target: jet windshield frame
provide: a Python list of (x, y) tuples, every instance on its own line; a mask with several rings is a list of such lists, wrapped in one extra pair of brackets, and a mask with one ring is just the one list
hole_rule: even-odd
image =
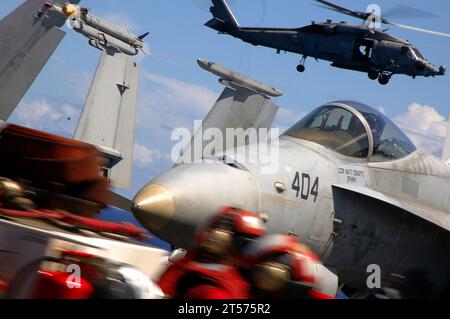
[[(298, 122), (283, 135), (307, 141), (321, 145), (334, 152), (347, 158), (358, 159), (364, 160), (368, 162), (390, 162), (401, 159), (417, 151), (416, 147), (406, 135), (391, 120), (381, 113), (366, 105), (356, 102), (339, 101), (326, 104), (316, 109), (308, 115)], [(355, 119), (358, 120), (365, 131), (368, 145), (367, 156), (363, 157), (354, 156), (345, 154), (337, 149), (334, 149), (330, 146), (307, 138), (303, 138), (298, 132), (302, 128), (301, 123), (307, 118), (313, 119), (314, 114), (321, 110), (337, 108), (350, 112)], [(382, 147), (390, 144), (393, 145), (395, 152), (385, 153), (382, 151)], [(386, 135), (390, 138), (380, 139)], [(355, 137), (355, 142), (358, 142)], [(369, 119), (372, 124), (369, 123)]]

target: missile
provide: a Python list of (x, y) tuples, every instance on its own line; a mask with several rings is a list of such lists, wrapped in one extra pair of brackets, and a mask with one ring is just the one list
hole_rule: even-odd
[(147, 34), (141, 35), (143, 36), (138, 37), (127, 31), (121, 29), (93, 15), (87, 12), (87, 10), (83, 9), (80, 18), (88, 25), (92, 27), (124, 42), (135, 48), (143, 48), (144, 44), (142, 40)]
[(242, 86), (247, 88), (264, 94), (269, 96), (276, 97), (282, 96), (283, 92), (273, 87), (267, 85), (226, 68), (212, 62), (206, 61), (208, 60), (198, 59), (197, 62), (201, 68), (218, 76), (222, 78), (220, 81), (222, 84), (229, 85), (237, 84), (238, 86)]
[(94, 47), (103, 50), (101, 46), (107, 46), (112, 47), (120, 51), (125, 54), (133, 56), (139, 54), (139, 49), (119, 39), (108, 34), (99, 32), (98, 30), (86, 24), (81, 20), (76, 19), (71, 21), (71, 25), (75, 31), (89, 38), (90, 39), (89, 44)]
[(149, 34), (147, 33), (137, 37), (128, 31), (119, 28), (89, 13), (89, 9), (79, 7), (70, 3), (60, 6), (49, 1), (45, 3), (43, 8), (40, 13), (42, 15), (44, 11), (52, 10), (57, 12), (69, 20), (71, 25), (75, 31), (89, 38), (89, 44), (94, 47), (103, 50), (105, 46), (112, 47), (128, 55), (137, 55), (144, 46), (143, 39)]
[[(137, 55), (139, 52), (138, 50), (131, 47), (127, 47), (123, 44), (119, 42), (120, 43), (114, 43), (116, 44), (109, 42), (109, 43), (105, 45), (105, 41), (104, 40), (94, 39), (89, 39), (88, 44), (93, 47), (101, 51), (105, 51), (105, 46), (110, 46), (114, 47), (114, 49), (128, 55), (133, 56)], [(118, 48), (124, 45), (121, 49)], [(114, 40), (109, 39), (113, 42)]]

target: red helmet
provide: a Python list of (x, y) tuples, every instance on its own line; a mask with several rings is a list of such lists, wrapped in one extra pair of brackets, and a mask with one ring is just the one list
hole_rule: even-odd
[[(251, 280), (257, 292), (267, 296), (294, 297), (303, 294), (307, 297), (311, 289), (325, 290), (333, 295), (335, 294), (334, 288), (337, 288), (337, 277), (325, 268), (320, 262), (318, 256), (314, 253), (306, 246), (301, 244), (295, 236), (281, 235), (271, 235), (259, 239), (247, 247), (243, 253), (246, 265), (250, 272)], [(325, 279), (327, 285), (322, 285)]]
[(196, 238), (198, 244), (204, 249), (212, 253), (218, 254), (222, 254), (232, 249), (234, 249), (236, 253), (242, 250), (246, 244), (256, 238), (263, 236), (265, 233), (265, 227), (261, 218), (254, 213), (234, 208), (227, 207), (220, 210), (220, 212), (211, 219), (207, 224), (198, 234)]

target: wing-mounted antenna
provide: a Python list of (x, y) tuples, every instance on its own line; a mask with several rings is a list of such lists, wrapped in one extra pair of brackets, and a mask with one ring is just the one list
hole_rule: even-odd
[[(195, 134), (190, 143), (185, 149), (178, 162), (191, 162), (202, 159), (204, 149), (207, 143), (203, 139), (202, 133), (210, 129), (220, 130), (223, 137), (222, 146), (231, 145), (235, 147), (243, 146), (235, 143), (227, 143), (227, 138), (226, 129), (240, 128), (245, 131), (250, 128), (261, 129), (270, 129), (279, 107), (268, 97), (277, 97), (282, 95), (282, 92), (277, 89), (230, 70), (214, 63), (199, 59), (198, 64), (204, 69), (220, 77), (219, 82), (226, 86), (219, 98), (202, 123), (202, 131), (198, 130)], [(246, 140), (245, 145), (253, 142)], [(198, 152), (199, 144), (202, 152)]]
[[(63, 12), (53, 10), (53, 4), (64, 4), (69, 1), (63, 0), (55, 0), (51, 2), (43, 0), (28, 0), (0, 21), (0, 119), (7, 121), (11, 115), (64, 37), (66, 33), (60, 29), (64, 24), (67, 18)], [(76, 4), (81, 0), (71, 0), (69, 3)]]

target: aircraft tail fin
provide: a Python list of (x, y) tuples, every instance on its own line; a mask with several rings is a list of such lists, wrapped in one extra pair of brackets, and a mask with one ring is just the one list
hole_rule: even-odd
[(142, 41), (143, 40), (151, 33), (147, 32), (143, 34), (139, 36), (138, 35), (138, 39)]
[[(265, 136), (259, 136), (261, 128), (268, 132), (272, 126), (273, 121), (279, 109), (279, 107), (266, 95), (250, 88), (242, 84), (244, 82), (254, 82), (256, 81), (240, 74), (241, 83), (230, 80), (221, 79), (219, 82), (226, 86), (222, 93), (208, 114), (203, 121), (201, 128), (196, 131), (191, 141), (184, 150), (178, 162), (193, 162), (202, 159), (209, 142), (204, 140), (203, 134), (212, 129), (221, 131), (222, 141), (216, 141), (218, 145), (222, 145), (223, 149), (215, 149), (215, 152), (220, 153), (227, 150), (228, 145), (234, 148), (250, 144), (256, 142), (256, 140), (250, 140), (250, 137), (237, 141), (227, 141), (228, 138), (233, 138), (226, 133), (230, 129), (241, 129), (245, 132), (253, 128), (257, 130), (257, 136), (251, 137), (258, 140)], [(208, 156), (212, 154), (205, 154)]]
[(58, 28), (65, 23), (65, 18), (53, 12), (44, 13), (43, 10), (46, 0), (28, 0), (0, 21), (0, 118), (4, 120), (8, 119), (43, 68), (64, 37), (66, 33)]
[(443, 158), (444, 162), (446, 162), (449, 166), (450, 164), (450, 120), (449, 118), (448, 130), (447, 128), (447, 133), (444, 145)]
[(233, 30), (239, 29), (240, 27), (238, 22), (225, 0), (212, 0), (213, 5), (210, 10), (214, 18), (206, 23), (206, 27), (207, 26), (216, 30), (220, 32), (227, 32), (230, 28)]
[(108, 51), (103, 52), (93, 81), (74, 137), (79, 140), (92, 144), (98, 148), (105, 160), (105, 172), (113, 187), (127, 189), (131, 189), (132, 168), (135, 133), (139, 72), (139, 67), (129, 56), (122, 53)]

